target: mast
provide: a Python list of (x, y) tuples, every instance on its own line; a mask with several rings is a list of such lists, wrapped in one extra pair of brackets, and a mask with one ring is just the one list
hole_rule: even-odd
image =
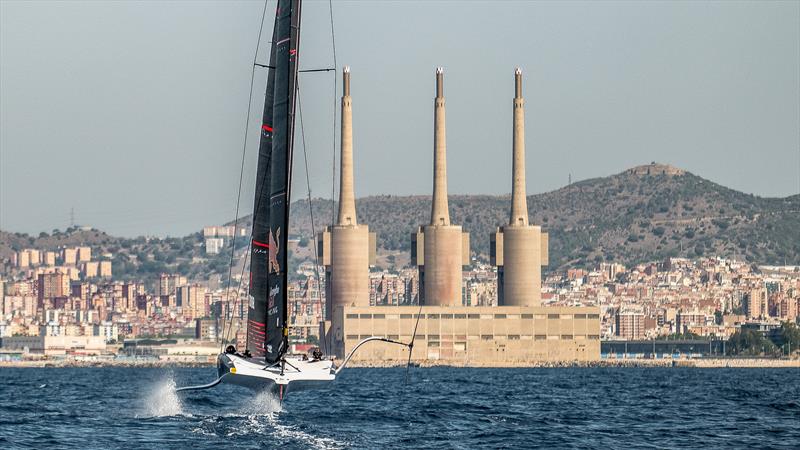
[(270, 265), (268, 277), (269, 292), (266, 319), (265, 362), (272, 363), (279, 361), (288, 350), (287, 271), (288, 254), (287, 250), (292, 158), (297, 74), (297, 56), (299, 40), (300, 0), (281, 0), (278, 4), (278, 30), (276, 38), (275, 95), (273, 110), (275, 124), (271, 165), (270, 196)]
[[(264, 283), (264, 291), (254, 291), (251, 306), (264, 303), (263, 316), (257, 307), (251, 308), (251, 318), (248, 322), (248, 337), (256, 337), (250, 349), (253, 356), (264, 356), (266, 364), (280, 361), (288, 349), (288, 313), (287, 296), (288, 230), (296, 93), (297, 86), (300, 10), (300, 0), (280, 0), (277, 7), (265, 104), (265, 120), (271, 114), (272, 123), (264, 122), (261, 130), (270, 134), (269, 157), (263, 171), (260, 157), (256, 197), (256, 203), (267, 207), (265, 213), (260, 213), (259, 237), (266, 235), (266, 241), (256, 240), (255, 219), (254, 224), (252, 283), (254, 287)], [(258, 341), (258, 323), (264, 323), (262, 342)], [(256, 248), (261, 259), (266, 252), (266, 264), (256, 260)], [(266, 142), (262, 133), (262, 150)], [(261, 226), (267, 224), (266, 230)]]
[[(275, 72), (272, 68), (268, 70), (267, 83), (262, 121), (256, 180), (251, 243), (250, 279), (247, 331), (247, 348), (252, 355), (258, 357), (264, 357), (264, 344), (266, 335), (267, 283), (269, 248), (270, 210), (268, 189), (270, 185), (270, 161), (272, 154), (273, 130), (273, 110), (275, 83)], [(275, 46), (278, 18), (276, 14), (272, 37), (269, 63), (269, 67), (275, 67)]]

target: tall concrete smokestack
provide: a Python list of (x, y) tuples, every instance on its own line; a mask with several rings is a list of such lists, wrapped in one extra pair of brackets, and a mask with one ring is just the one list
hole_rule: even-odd
[(447, 194), (445, 117), (445, 101), (443, 93), (443, 68), (436, 68), (436, 92), (434, 114), (434, 182), (430, 224), (419, 227), (418, 232), (412, 235), (412, 261), (416, 262), (419, 272), (419, 300), (421, 305), (458, 306), (462, 304), (462, 267), (470, 264), (469, 255), (469, 233), (463, 233), (461, 227), (450, 223)]
[(341, 139), (340, 192), (338, 217), (335, 225), (328, 227), (318, 238), (317, 248), (326, 271), (326, 319), (331, 321), (325, 330), (331, 346), (331, 351), (339, 357), (343, 357), (344, 344), (341, 329), (344, 308), (355, 306), (369, 306), (369, 266), (375, 264), (375, 234), (370, 232), (367, 225), (358, 225), (356, 218), (356, 210), (353, 183), (353, 152), (352, 105), (350, 93), (350, 69), (346, 66), (343, 71), (343, 95), (341, 99)]
[(448, 207), (447, 190), (446, 156), (445, 103), (443, 92), (443, 68), (440, 67), (436, 69), (436, 92), (434, 116), (434, 178), (433, 195), (431, 219), (430, 225), (450, 225), (449, 211)]
[(539, 306), (541, 302), (541, 265), (547, 265), (548, 255), (548, 234), (541, 231), (541, 227), (529, 225), (526, 194), (525, 173), (524, 108), (524, 100), (522, 96), (522, 71), (518, 67), (515, 71), (515, 95), (513, 101), (513, 134), (512, 201), (510, 219), (507, 226), (499, 228), (490, 238), (491, 260), (498, 269), (498, 305), (503, 306)]
[(341, 102), (341, 152), (340, 199), (337, 225), (343, 226), (348, 225), (357, 225), (355, 201), (353, 182), (353, 157), (352, 134), (352, 106), (350, 92), (350, 69), (346, 65), (343, 70), (343, 96)]
[(526, 195), (525, 160), (524, 119), (524, 100), (522, 96), (522, 72), (520, 68), (515, 69), (515, 91), (513, 115), (513, 145), (512, 206), (509, 226), (528, 226), (528, 215)]

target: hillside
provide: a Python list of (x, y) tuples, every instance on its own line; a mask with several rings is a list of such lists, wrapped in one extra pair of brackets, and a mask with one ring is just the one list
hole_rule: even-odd
[[(115, 279), (137, 279), (152, 280), (163, 272), (176, 272), (197, 279), (205, 279), (215, 274), (223, 274), (227, 276), (230, 253), (230, 246), (218, 255), (205, 255), (201, 232), (178, 238), (166, 238), (162, 239), (149, 237), (125, 238), (111, 236), (99, 230), (74, 227), (64, 231), (55, 230), (50, 234), (41, 232), (38, 236), (0, 231), (0, 270), (4, 267), (3, 261), (9, 264), (14, 251), (26, 248), (54, 251), (63, 246), (72, 247), (82, 245), (93, 247), (93, 259), (111, 260)], [(246, 245), (237, 241), (237, 247)]]
[[(695, 257), (705, 255), (731, 256), (762, 264), (800, 263), (800, 195), (783, 198), (762, 198), (729, 189), (682, 170), (658, 164), (634, 168), (613, 176), (585, 180), (551, 192), (528, 196), (531, 223), (542, 225), (550, 234), (550, 270), (572, 267), (591, 267), (604, 260), (630, 264), (676, 256)], [(226, 276), (230, 248), (210, 257), (204, 254), (202, 236), (198, 233), (181, 238), (117, 238), (96, 230), (73, 229), (63, 232), (34, 236), (0, 231), (0, 259), (9, 259), (14, 250), (28, 247), (54, 249), (62, 245), (92, 245), (97, 253), (112, 253), (115, 274), (125, 277), (151, 277), (163, 271), (173, 271), (200, 278), (215, 274)], [(399, 265), (407, 264), (411, 233), (429, 220), (430, 196), (371, 196), (357, 200), (359, 223), (366, 223), (378, 233), (379, 259), (386, 265), (394, 261)], [(481, 259), (488, 259), (489, 234), (508, 220), (511, 196), (455, 195), (450, 197), (451, 220), (471, 233), (472, 252)], [(292, 237), (301, 238), (300, 255), (306, 254), (312, 227), (307, 201), (295, 201), (292, 210)], [(320, 230), (331, 221), (331, 200), (312, 200), (316, 230)]]
[[(604, 260), (629, 264), (675, 256), (694, 257), (704, 255), (733, 256), (764, 264), (800, 263), (800, 195), (784, 198), (762, 198), (729, 189), (682, 170), (658, 164), (634, 168), (613, 176), (585, 180), (551, 192), (529, 196), (528, 204), (531, 223), (542, 225), (550, 234), (550, 269), (572, 266), (591, 266)], [(358, 199), (358, 222), (369, 224), (378, 234), (378, 246), (387, 250), (408, 251), (410, 235), (418, 225), (429, 221), (430, 196), (374, 196)], [(450, 197), (451, 220), (471, 233), (472, 251), (484, 260), (488, 257), (489, 234), (509, 220), (510, 196), (455, 195)], [(293, 211), (293, 229), (298, 235), (310, 236), (310, 223), (307, 202), (296, 202)], [(314, 200), (315, 226), (330, 222), (332, 203), (328, 200)]]

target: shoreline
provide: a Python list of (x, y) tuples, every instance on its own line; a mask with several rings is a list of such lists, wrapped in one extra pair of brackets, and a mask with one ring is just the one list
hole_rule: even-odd
[[(719, 359), (706, 359), (699, 358), (678, 360), (660, 359), (626, 359), (612, 360), (547, 362), (549, 361), (531, 362), (465, 363), (461, 364), (430, 361), (414, 364), (415, 367), (425, 368), (433, 367), (470, 368), (626, 368), (764, 368), (800, 368), (800, 359), (737, 358)], [(349, 363), (349, 367), (370, 368), (405, 367), (406, 362), (378, 362), (359, 361)]]
[[(725, 359), (706, 359), (698, 358), (675, 360), (633, 359), (586, 361), (540, 362), (515, 362), (482, 364), (427, 361), (420, 363), (413, 363), (413, 367), (422, 368), (447, 367), (456, 369), (465, 368), (800, 368), (800, 359), (733, 358)], [(0, 368), (106, 368), (110, 367), (129, 368), (211, 368), (216, 367), (215, 363), (207, 362), (153, 361), (114, 361), (37, 360), (33, 361), (0, 361)], [(405, 367), (405, 361), (351, 361), (348, 366), (354, 368), (382, 368)]]

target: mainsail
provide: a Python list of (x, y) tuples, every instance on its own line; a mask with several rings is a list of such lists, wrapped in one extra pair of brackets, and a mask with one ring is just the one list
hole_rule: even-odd
[(281, 360), (288, 347), (287, 308), (287, 246), (296, 88), (298, 65), (300, 6), (299, 0), (279, 0), (273, 32), (258, 161), (251, 250), (251, 296), (248, 314), (248, 349), (254, 357), (264, 357), (266, 363), (274, 363)]

